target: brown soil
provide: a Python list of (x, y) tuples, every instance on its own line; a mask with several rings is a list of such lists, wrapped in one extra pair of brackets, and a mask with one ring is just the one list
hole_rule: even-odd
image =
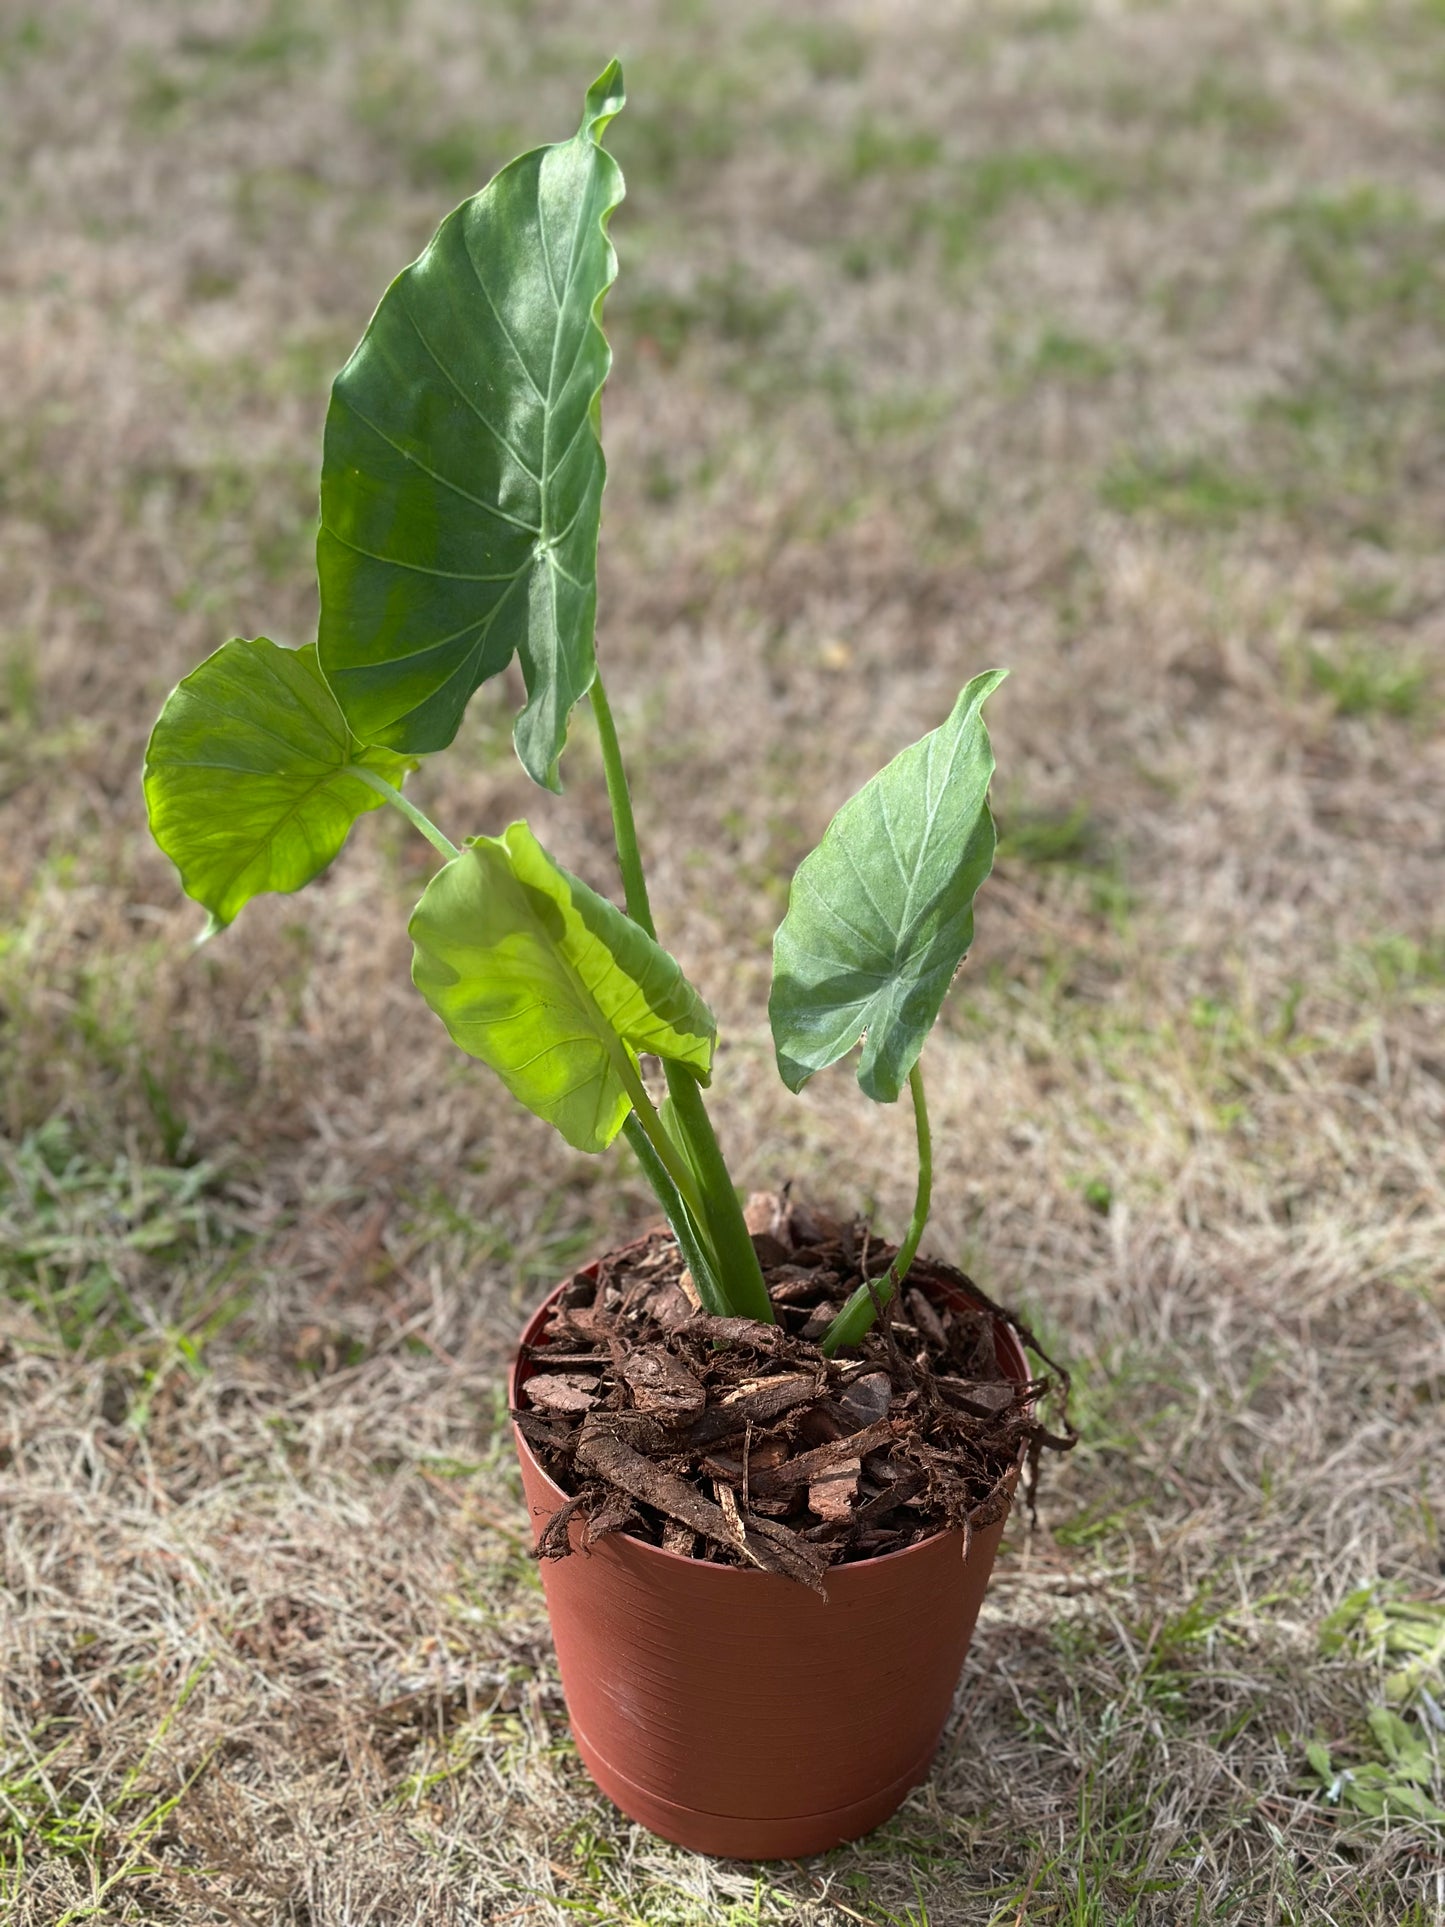
[(1033, 1336), (1010, 1313), (992, 1304), (964, 1274), (932, 1260), (916, 1260), (893, 1311), (848, 1355), (827, 1359), (818, 1344), (834, 1313), (864, 1278), (882, 1281), (897, 1251), (860, 1223), (844, 1226), (784, 1200), (761, 1196), (750, 1205), (749, 1222), (779, 1322), (714, 1317), (701, 1310), (674, 1238), (659, 1229), (569, 1279), (541, 1343), (527, 1348), (526, 1404), (513, 1415), (546, 1471), (570, 1496), (541, 1536), (538, 1557), (562, 1557), (573, 1548), (572, 1521), (582, 1515), (584, 1546), (618, 1530), (686, 1556), (778, 1572), (819, 1589), (828, 1566), (899, 1550), (942, 1530), (981, 1530), (1008, 1510), (1016, 1467), (1026, 1463), (1031, 1493), (1042, 1448), (1068, 1449), (1074, 1438), (1045, 1432), (1036, 1415), (1041, 1396), (1054, 1389), (1067, 1399), (1067, 1375), (1010, 1381), (995, 1358), (994, 1323), (1000, 1317), (1042, 1358)]

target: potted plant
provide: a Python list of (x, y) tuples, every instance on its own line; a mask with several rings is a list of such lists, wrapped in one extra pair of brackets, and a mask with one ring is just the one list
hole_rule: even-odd
[[(617, 265), (606, 227), (624, 186), (602, 137), (625, 99), (616, 62), (590, 88), (577, 135), (523, 155), (454, 212), (387, 292), (331, 393), (321, 479), (319, 639), (297, 650), (263, 639), (228, 641), (172, 692), (150, 738), (143, 783), (153, 833), (219, 931), (259, 892), (297, 890), (332, 862), (358, 816), (387, 804), (407, 817), (443, 858), (410, 918), (414, 983), (460, 1049), (488, 1064), (520, 1102), (586, 1153), (627, 1138), (671, 1227), (594, 1264), (552, 1293), (527, 1326), (510, 1379), (524, 1486), (534, 1516), (574, 1732), (593, 1775), (625, 1810), (685, 1845), (751, 1856), (811, 1852), (876, 1825), (926, 1771), (945, 1718), (1020, 1464), (1044, 1442), (1017, 1322), (918, 1250), (930, 1206), (931, 1150), (920, 1053), (973, 933), (973, 898), (993, 864), (992, 754), (981, 711), (1003, 672), (973, 677), (948, 717), (847, 801), (796, 876), (775, 947), (770, 1016), (780, 1073), (792, 1091), (861, 1044), (859, 1084), (881, 1103), (911, 1091), (920, 1164), (914, 1213), (899, 1249), (776, 1198), (745, 1214), (704, 1106), (717, 1032), (711, 1012), (654, 931), (620, 746), (593, 649), (602, 481), (600, 398), (611, 360), (599, 315)], [(585, 696), (596, 716), (626, 912), (554, 861), (523, 820), (455, 845), (403, 792), (418, 759), (448, 747), (473, 693), (518, 657), (527, 690), (513, 740), (532, 780), (556, 791), (571, 711)]]

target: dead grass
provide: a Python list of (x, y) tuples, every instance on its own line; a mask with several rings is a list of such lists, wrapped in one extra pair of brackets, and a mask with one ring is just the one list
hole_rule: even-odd
[[(0, 1485), (3, 1489), (0, 1912), (21, 1927), (87, 1920), (269, 1923), (934, 1923), (934, 1927), (1439, 1922), (1445, 1915), (1440, 1829), (1329, 1804), (1305, 1745), (1348, 1767), (1376, 1760), (1384, 1660), (1320, 1644), (1322, 1619), (1361, 1585), (1439, 1601), (1442, 1587), (1445, 655), (1442, 113), (1445, 27), (1438, 4), (1055, 5), (465, 7), (457, 0), (133, 5), (57, 0), (0, 19), (0, 337)], [(907, 1120), (867, 1109), (842, 1073), (795, 1102), (772, 1075), (763, 1014), (769, 939), (788, 872), (840, 798), (992, 661), (1014, 669), (994, 711), (1005, 853), (966, 976), (932, 1053), (941, 1157), (937, 1243), (1031, 1315), (1078, 1372), (1086, 1443), (1051, 1483), (1038, 1536), (1012, 1528), (936, 1774), (880, 1836), (811, 1865), (754, 1870), (696, 1861), (629, 1828), (591, 1792), (569, 1744), (496, 1398), (507, 1345), (542, 1283), (646, 1214), (636, 1170), (574, 1158), (454, 1058), (407, 986), (403, 921), (426, 858), (376, 819), (308, 900), (262, 904), (207, 953), (142, 825), (137, 771), (164, 689), (229, 633), (306, 640), (315, 618), (309, 550), (325, 387), (386, 281), (448, 206), (519, 146), (572, 125), (578, 87), (620, 43), (635, 97), (614, 136), (632, 191), (619, 220), (602, 639), (666, 935), (726, 1019), (719, 1113), (743, 1181), (798, 1180), (898, 1227), (909, 1191)], [(610, 887), (606, 796), (583, 723), (559, 804), (527, 788), (506, 747), (505, 705), (483, 696), (461, 751), (419, 784), (453, 834), (528, 814), (565, 860)]]

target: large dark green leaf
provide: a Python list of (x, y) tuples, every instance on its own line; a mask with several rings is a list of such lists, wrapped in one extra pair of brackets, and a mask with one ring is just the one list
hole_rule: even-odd
[(529, 698), (515, 726), (518, 754), (533, 779), (554, 789), (571, 709), (593, 682), (597, 536), (605, 469), (599, 436), (600, 394), (611, 360), (598, 315), (617, 268), (605, 222), (624, 194), (620, 169), (598, 143), (625, 98), (615, 61), (591, 88), (577, 136), (518, 158), (445, 220), (420, 258), (394, 281), (333, 389), (325, 433), (318, 560), (321, 593), (320, 654), (324, 671), (358, 737), (416, 754), (449, 744), (474, 690), (519, 655)]
[(151, 829), (160, 846), (178, 866), (185, 891), (209, 910), (216, 924), (227, 925), (250, 898), (262, 892), (294, 892), (325, 868), (339, 851), (356, 816), (380, 806), (382, 798), (355, 774), (366, 767), (396, 786), (412, 764), (406, 757), (358, 744), (318, 668), (315, 644), (295, 652), (260, 638), (230, 640), (181, 682), (168, 698), (148, 744), (143, 783)]
[(1007, 672), (991, 670), (968, 683), (946, 723), (901, 753), (844, 805), (794, 876), (788, 910), (775, 939), (770, 1015), (780, 1075), (792, 1090), (866, 1039), (857, 1074), (864, 1093), (880, 1101), (895, 1101), (938, 1014), (954, 972), (973, 939), (973, 897), (991, 869), (996, 836), (986, 797), (994, 762), (980, 707)]
[(414, 983), (459, 1047), (495, 1069), (515, 1097), (582, 1151), (599, 1151), (612, 1141), (632, 1107), (637, 1055), (650, 1052), (682, 1065), (704, 1083), (709, 1078), (716, 1028), (714, 1019), (673, 958), (624, 914), (552, 860), (524, 822), (515, 822), (498, 838), (478, 838), (432, 879), (411, 920)]

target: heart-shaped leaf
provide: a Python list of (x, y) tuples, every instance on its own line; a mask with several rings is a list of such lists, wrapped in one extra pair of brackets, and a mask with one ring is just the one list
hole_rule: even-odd
[(599, 436), (600, 394), (611, 360), (598, 316), (617, 266), (605, 223), (624, 193), (620, 169), (598, 143), (625, 99), (616, 61), (590, 89), (577, 136), (518, 158), (444, 221), (420, 258), (394, 281), (334, 387), (325, 432), (318, 553), (321, 665), (357, 735), (408, 753), (435, 751), (450, 743), (475, 688), (520, 656), (528, 698), (514, 731), (518, 754), (534, 781), (554, 789), (571, 709), (593, 682), (597, 542), (605, 469)]
[(991, 869), (996, 836), (986, 797), (994, 762), (980, 707), (1007, 672), (993, 670), (969, 681), (947, 722), (902, 752), (840, 809), (818, 845), (795, 872), (787, 912), (775, 940), (770, 1016), (780, 1074), (794, 1092), (811, 1076), (839, 1059), (864, 1038), (857, 1079), (867, 1096), (894, 1102), (937, 1016), (953, 975), (973, 939), (973, 897)]
[(707, 1083), (717, 1027), (712, 1015), (671, 956), (618, 909), (552, 860), (524, 822), (515, 822), (498, 838), (478, 838), (433, 878), (411, 918), (414, 983), (462, 1050), (492, 1066), (518, 1100), (551, 1124), (578, 1150), (601, 1151), (612, 1141), (632, 1107), (637, 1055), (647, 1051), (679, 1064)]
[(184, 891), (210, 911), (214, 926), (226, 926), (255, 894), (298, 890), (332, 862), (357, 816), (380, 806), (383, 799), (355, 773), (369, 768), (395, 786), (415, 764), (404, 756), (358, 744), (319, 670), (315, 644), (294, 651), (262, 638), (230, 640), (183, 680), (169, 696), (148, 743), (143, 787), (152, 834), (180, 871)]

